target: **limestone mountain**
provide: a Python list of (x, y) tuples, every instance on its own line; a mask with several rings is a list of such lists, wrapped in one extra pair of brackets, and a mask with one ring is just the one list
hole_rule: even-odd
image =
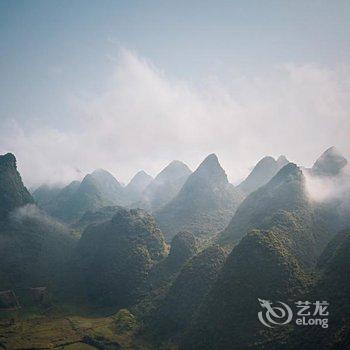
[(74, 241), (68, 229), (43, 213), (33, 203), (33, 199), (23, 184), (19, 173), (16, 167), (16, 159), (11, 153), (0, 157), (0, 282), (0, 289), (23, 288), (45, 285), (53, 286), (58, 280), (59, 268), (69, 254), (74, 244)]
[(319, 176), (334, 176), (339, 174), (342, 169), (346, 166), (348, 162), (334, 146), (326, 150), (316, 161), (311, 170), (311, 174)]
[(47, 207), (50, 214), (68, 223), (72, 223), (82, 217), (85, 212), (90, 211), (94, 211), (105, 206), (110, 206), (122, 204), (124, 201), (123, 187), (119, 183), (109, 172), (99, 169), (90, 174), (86, 175), (81, 183), (73, 182), (69, 185), (61, 190), (54, 200)]
[(180, 349), (216, 349), (220, 350), (233, 349), (264, 348), (261, 344), (267, 343), (283, 335), (283, 328), (278, 330), (278, 334), (271, 332), (257, 320), (257, 314), (261, 309), (258, 299), (267, 300), (279, 300), (287, 302), (296, 298), (305, 291), (309, 283), (308, 277), (301, 267), (297, 259), (286, 249), (279, 233), (274, 231), (253, 230), (241, 240), (239, 244), (235, 246), (226, 261), (215, 284), (201, 304), (182, 342)]
[(260, 187), (264, 185), (271, 180), (274, 175), (283, 167), (289, 163), (285, 156), (281, 156), (276, 160), (272, 157), (268, 156), (263, 158), (259, 161), (245, 180), (236, 187), (247, 195), (256, 190)]
[(191, 171), (188, 166), (178, 160), (173, 161), (158, 174), (155, 178), (146, 188), (142, 194), (142, 198), (141, 201), (135, 204), (136, 206), (147, 210), (152, 212), (158, 209), (167, 203), (176, 196), (191, 173)]
[(152, 182), (153, 178), (145, 172), (143, 171), (144, 170), (140, 171), (135, 175), (124, 189), (124, 192), (128, 202), (131, 203), (135, 202), (140, 200), (143, 192), (150, 183)]
[(192, 233), (184, 231), (185, 232), (179, 232), (172, 240), (169, 254), (165, 258), (152, 268), (142, 288), (142, 296), (137, 304), (134, 308), (134, 312), (144, 319), (151, 317), (160, 301), (164, 298), (171, 285), (178, 275), (185, 264), (194, 256), (198, 253), (198, 242)]
[(32, 197), (29, 192), (23, 184), (21, 177), (17, 169), (15, 155), (9, 153), (0, 156), (0, 221), (7, 219), (10, 212), (19, 207), (34, 202)]
[(90, 181), (96, 186), (101, 194), (105, 197), (111, 201), (115, 201), (118, 202), (122, 201), (123, 191), (123, 187), (113, 175), (107, 171), (103, 169), (98, 169), (91, 173), (87, 175), (82, 182), (82, 186), (89, 181)]
[(121, 206), (105, 206), (103, 207), (98, 209), (94, 211), (86, 211), (81, 218), (72, 225), (72, 227), (78, 229), (82, 231), (87, 227), (92, 224), (97, 224), (102, 223), (106, 221), (111, 220), (114, 215), (121, 209)]
[[(295, 327), (288, 340), (291, 348), (296, 349), (301, 348), (309, 350), (317, 348), (324, 349), (347, 349), (350, 345), (350, 279), (350, 230), (345, 230), (336, 235), (328, 245), (320, 257), (318, 262), (319, 278), (311, 290), (303, 299), (317, 301), (326, 301), (329, 305), (326, 311), (329, 312), (328, 318), (328, 328), (322, 328), (322, 331), (314, 327), (303, 328)], [(275, 348), (280, 349), (285, 348), (285, 343), (283, 344), (276, 344)]]
[(88, 226), (84, 232), (78, 244), (73, 265), (79, 290), (87, 295), (88, 300), (93, 304), (112, 305), (116, 307), (126, 307), (138, 296), (140, 286), (144, 283), (151, 268), (159, 261), (163, 259), (166, 253), (164, 238), (151, 215), (140, 209), (128, 209), (120, 208), (110, 221)]
[(53, 200), (55, 200), (61, 191), (63, 187), (57, 186), (51, 186), (44, 184), (34, 190), (32, 194), (35, 201), (40, 207), (44, 209), (48, 207)]
[(40, 194), (41, 190), (40, 189), (42, 186), (38, 188), (39, 192), (39, 196), (34, 190), (34, 195), (37, 200), (38, 205), (45, 211), (51, 215), (58, 217), (64, 216), (63, 214), (66, 206), (69, 205), (70, 200), (73, 195), (77, 190), (81, 183), (76, 180), (70, 183), (66, 186), (59, 190), (57, 194), (54, 194), (50, 189), (49, 193), (45, 190), (44, 196), (47, 200), (43, 199)]
[(225, 172), (219, 163), (217, 156), (215, 154), (211, 154), (200, 164), (196, 171), (191, 174), (176, 197), (154, 214), (166, 239), (170, 240), (178, 231), (187, 230), (192, 232), (196, 235), (211, 235), (225, 228), (242, 199), (241, 195), (228, 180)]
[(13, 212), (10, 219), (0, 224), (0, 289), (24, 288), (40, 286), (45, 286), (51, 289), (60, 287), (62, 267), (69, 258), (75, 244), (75, 240), (70, 231), (67, 227), (57, 222), (42, 212), (34, 204), (29, 204), (18, 209)]
[(203, 302), (214, 284), (226, 258), (226, 254), (224, 250), (218, 246), (211, 246), (189, 260), (183, 267), (163, 298), (158, 304), (150, 317), (146, 319), (146, 323), (154, 332), (157, 339), (176, 339), (190, 324), (192, 317)]
[(240, 205), (228, 226), (222, 233), (219, 239), (220, 243), (226, 245), (232, 245), (236, 243), (250, 231), (254, 229), (273, 230), (277, 232), (285, 239), (285, 243), (305, 265), (314, 265), (318, 256), (332, 237), (326, 222), (319, 211), (317, 206), (309, 199), (305, 187), (305, 178), (301, 170), (294, 163), (289, 163), (283, 168), (264, 186), (249, 195)]
[(157, 288), (161, 286), (162, 284), (167, 283), (172, 280), (174, 276), (178, 273), (184, 264), (191, 258), (198, 253), (198, 243), (195, 237), (192, 233), (185, 231), (180, 232), (172, 239), (171, 244), (170, 251), (167, 257), (156, 265), (154, 269), (150, 273), (146, 282), (147, 284), (147, 289), (152, 290)]

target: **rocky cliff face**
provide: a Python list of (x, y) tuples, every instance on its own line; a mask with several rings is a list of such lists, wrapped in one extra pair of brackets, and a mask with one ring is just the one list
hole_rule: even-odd
[(10, 153), (0, 156), (0, 220), (4, 220), (7, 219), (10, 212), (19, 207), (27, 204), (34, 203), (34, 201), (32, 197), (26, 188), (23, 184), (21, 177), (17, 170), (16, 159), (14, 155)]

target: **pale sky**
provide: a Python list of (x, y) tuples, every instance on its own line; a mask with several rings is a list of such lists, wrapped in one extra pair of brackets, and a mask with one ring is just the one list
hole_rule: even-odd
[(99, 167), (109, 170), (123, 183), (141, 168), (153, 176), (173, 159), (182, 160), (194, 169), (207, 154), (216, 152), (231, 181), (236, 182), (243, 178), (254, 164), (265, 155), (285, 154), (290, 160), (308, 167), (323, 150), (335, 144), (350, 159), (350, 1), (4, 1), (0, 0), (0, 153), (11, 151), (17, 156), (19, 168), (27, 185), (31, 186), (43, 183), (67, 182)]

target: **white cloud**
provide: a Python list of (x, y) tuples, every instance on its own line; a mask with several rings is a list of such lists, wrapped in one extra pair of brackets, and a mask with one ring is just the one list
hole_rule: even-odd
[(349, 196), (350, 192), (350, 167), (348, 164), (338, 176), (312, 176), (308, 171), (304, 171), (304, 175), (306, 180), (306, 189), (310, 197), (313, 201), (320, 202), (330, 202), (336, 200), (340, 200), (344, 202)]
[(263, 156), (284, 154), (292, 161), (309, 166), (320, 153), (331, 145), (335, 145), (349, 157), (350, 151), (349, 137), (350, 131), (350, 70), (331, 70), (311, 64), (300, 66), (289, 64), (278, 67), (268, 74), (253, 79), (239, 76), (227, 77), (225, 82), (212, 78), (195, 85), (185, 80), (177, 81), (171, 80), (149, 62), (126, 50), (121, 50), (113, 78), (113, 86), (103, 94), (90, 95), (86, 98), (74, 98), (76, 118), (71, 129), (56, 129), (46, 125), (31, 127), (18, 125), (15, 121), (8, 120), (0, 131), (0, 152), (11, 151), (17, 155), (20, 169), (27, 184), (34, 185), (44, 182), (66, 182), (100, 166), (111, 171), (119, 179), (126, 182), (138, 169), (144, 169), (154, 175), (173, 159), (183, 160), (193, 168), (209, 153), (216, 152), (230, 178), (235, 181), (245, 176), (249, 168)]

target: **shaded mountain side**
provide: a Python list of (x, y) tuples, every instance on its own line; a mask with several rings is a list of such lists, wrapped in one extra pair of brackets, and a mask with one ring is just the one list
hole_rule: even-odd
[(86, 211), (80, 219), (71, 226), (82, 231), (90, 225), (92, 224), (96, 224), (103, 223), (103, 222), (111, 220), (114, 215), (120, 210), (123, 208), (120, 206), (107, 206), (100, 208), (95, 211)]
[(302, 265), (306, 267), (310, 267), (314, 266), (318, 257), (326, 245), (332, 237), (332, 233), (329, 229), (326, 220), (322, 216), (318, 206), (311, 202), (306, 193), (305, 188), (305, 179), (301, 171), (295, 164), (289, 163), (276, 174), (270, 182), (248, 196), (243, 202), (237, 210), (226, 230), (219, 236), (218, 240), (221, 244), (231, 246), (236, 243), (248, 232), (253, 229), (257, 229), (272, 230), (279, 233), (289, 251), (297, 257)]
[(35, 201), (39, 207), (45, 210), (49, 206), (52, 201), (56, 199), (59, 194), (62, 190), (62, 187), (57, 186), (53, 186), (45, 185), (46, 184), (42, 185), (36, 189), (34, 191), (32, 194)]
[(17, 169), (15, 156), (10, 153), (0, 157), (0, 282), (0, 290), (18, 288), (25, 288), (44, 285), (52, 287), (57, 285), (61, 265), (69, 255), (74, 242), (69, 230), (64, 226), (59, 224), (43, 213), (33, 204), (34, 200), (23, 184), (19, 173)]
[(270, 231), (254, 230), (247, 234), (233, 250), (227, 259), (221, 272), (214, 286), (201, 304), (191, 325), (185, 335), (180, 347), (184, 350), (193, 349), (214, 349), (218, 350), (260, 348), (257, 344), (284, 336), (282, 327), (277, 334), (264, 326), (258, 321), (257, 314), (261, 310), (258, 299), (288, 301), (293, 301), (306, 290), (309, 283), (309, 278), (300, 266), (297, 259), (286, 249), (278, 232)]
[(281, 156), (276, 160), (272, 157), (268, 156), (261, 159), (255, 166), (247, 178), (236, 187), (247, 195), (253, 192), (270, 181), (272, 177), (276, 175), (279, 170), (289, 163), (285, 156)]
[(8, 153), (0, 156), (0, 221), (8, 218), (9, 213), (18, 207), (31, 203), (35, 203), (33, 199), (29, 192), (23, 184), (21, 177), (17, 169), (15, 155)]
[(158, 209), (167, 203), (176, 196), (191, 173), (191, 171), (186, 164), (176, 160), (171, 162), (168, 166), (164, 168), (146, 188), (142, 194), (142, 199), (138, 202), (136, 202), (133, 206), (145, 209), (152, 212)]
[(133, 308), (134, 312), (142, 317), (146, 317), (146, 315), (151, 315), (161, 299), (165, 296), (172, 283), (176, 278), (184, 265), (194, 256), (198, 253), (198, 242), (191, 232), (179, 232), (172, 240), (169, 254), (165, 258), (152, 268), (141, 289), (142, 293), (138, 302)]
[(44, 286), (56, 289), (60, 287), (62, 267), (70, 257), (75, 244), (75, 240), (70, 231), (63, 225), (55, 221), (39, 210), (33, 205), (27, 205), (13, 212), (10, 219), (0, 225), (0, 290), (8, 289)]
[(152, 267), (159, 261), (163, 259), (166, 253), (166, 248), (162, 233), (158, 228), (152, 216), (142, 210), (120, 208), (110, 221), (88, 226), (81, 238), (76, 249), (75, 256), (71, 264), (77, 291), (87, 296), (89, 302), (96, 305), (110, 305), (118, 308), (130, 305), (138, 295), (140, 289)]
[(322, 176), (334, 176), (339, 175), (341, 171), (348, 163), (345, 157), (333, 146), (326, 150), (316, 161), (313, 166), (311, 170), (311, 175)]
[(251, 194), (242, 202), (228, 226), (222, 234), (221, 239), (222, 242), (228, 241), (237, 242), (251, 229), (259, 228), (263, 221), (274, 213), (282, 210), (291, 212), (301, 210), (307, 210), (309, 207), (309, 201), (305, 192), (305, 181), (302, 172), (295, 164), (290, 163), (280, 170), (267, 184)]
[(142, 194), (143, 192), (149, 184), (153, 181), (152, 177), (142, 170), (143, 171), (140, 171), (135, 175), (124, 189), (124, 193), (126, 202), (131, 203), (133, 203), (141, 200)]
[(42, 204), (44, 203), (39, 203), (40, 207), (48, 213), (53, 215), (58, 216), (63, 212), (65, 207), (68, 206), (71, 199), (74, 194), (78, 189), (80, 186), (81, 182), (77, 181), (73, 181), (69, 184), (61, 189), (57, 195), (50, 201), (44, 205)]
[(189, 176), (186, 182), (176, 197), (157, 212), (155, 212), (155, 217), (168, 241), (179, 231), (184, 230), (192, 231), (195, 235), (211, 235), (225, 228), (242, 199), (241, 194), (228, 182), (226, 173), (222, 168), (215, 154), (211, 154), (201, 163), (194, 173)]
[(275, 344), (270, 348), (279, 349), (286, 348), (285, 344), (287, 343), (290, 349), (337, 349), (346, 349), (350, 348), (350, 230), (346, 230), (338, 234), (327, 246), (319, 260), (318, 267), (320, 272), (320, 276), (314, 287), (304, 298), (305, 300), (320, 301), (326, 301), (330, 304), (325, 311), (329, 312), (328, 319), (328, 328), (314, 327), (297, 327), (295, 326), (287, 340)]
[(145, 323), (152, 331), (157, 340), (171, 338), (175, 339), (180, 333), (184, 331), (189, 324), (193, 315), (205, 298), (216, 280), (218, 273), (222, 267), (226, 258), (226, 254), (224, 250), (218, 246), (211, 246), (188, 261), (184, 266), (161, 300), (159, 300), (152, 313), (144, 316)]
[(155, 267), (150, 273), (148, 277), (146, 282), (149, 290), (155, 289), (159, 287), (163, 284), (168, 282), (172, 280), (175, 274), (179, 272), (183, 265), (191, 258), (198, 253), (198, 245), (197, 241), (195, 237), (192, 233), (186, 231), (182, 231), (177, 234), (172, 240), (169, 254), (165, 259), (158, 263)]

